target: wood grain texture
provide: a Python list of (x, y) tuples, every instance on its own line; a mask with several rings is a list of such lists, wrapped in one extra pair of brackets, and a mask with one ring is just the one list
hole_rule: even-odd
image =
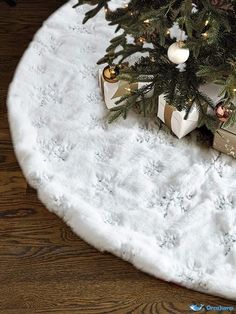
[(7, 89), (22, 54), (27, 47), (36, 31), (47, 17), (62, 4), (65, 0), (52, 0), (48, 1), (40, 0), (19, 0), (16, 8), (9, 8), (4, 1), (0, 1), (0, 313), (6, 314), (37, 313), (154, 313), (166, 314), (190, 313), (188, 305), (192, 303), (201, 303), (215, 305), (236, 305), (234, 302), (198, 293), (151, 277), (139, 271), (129, 264), (107, 253), (101, 253), (88, 245), (76, 236), (59, 218), (47, 211), (37, 198), (36, 192), (28, 186), (18, 165), (13, 150), (7, 119), (6, 101)]

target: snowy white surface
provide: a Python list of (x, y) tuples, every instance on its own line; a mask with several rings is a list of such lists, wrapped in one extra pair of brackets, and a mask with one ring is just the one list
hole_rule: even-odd
[(129, 5), (130, 0), (110, 0), (112, 1), (108, 2), (108, 6), (111, 11), (114, 11), (118, 9), (119, 8), (124, 8)]
[(143, 120), (133, 116), (108, 126), (106, 122), (107, 113), (98, 87), (97, 76), (98, 68), (95, 62), (103, 55), (113, 29), (107, 27), (102, 14), (84, 26), (80, 23), (85, 8), (73, 9), (70, 1), (46, 21), (33, 40), (19, 65), (9, 91), (8, 105), (9, 109), (9, 118), (15, 149), (19, 162), (29, 183), (38, 190), (38, 196), (49, 210), (59, 215), (83, 239), (100, 250), (110, 252), (128, 261), (143, 271), (165, 280), (174, 282), (192, 289), (229, 298), (236, 300), (236, 161), (202, 145), (202, 138), (197, 132), (182, 140), (175, 139), (167, 130), (160, 129), (155, 125), (147, 125)]
[(170, 38), (172, 39), (176, 39), (178, 41), (183, 41), (187, 40), (188, 36), (186, 35), (185, 31), (180, 28), (178, 23), (176, 22), (175, 21), (173, 25), (169, 30), (170, 34)]

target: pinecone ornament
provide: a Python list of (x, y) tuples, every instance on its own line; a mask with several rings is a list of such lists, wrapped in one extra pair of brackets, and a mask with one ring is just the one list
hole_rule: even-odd
[(212, 0), (210, 1), (212, 5), (221, 10), (228, 11), (233, 11), (233, 7), (232, 3), (229, 2), (231, 1), (223, 0)]

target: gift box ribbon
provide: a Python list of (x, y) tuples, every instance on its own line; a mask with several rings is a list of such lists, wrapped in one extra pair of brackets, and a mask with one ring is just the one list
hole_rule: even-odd
[(173, 113), (173, 112), (177, 110), (175, 107), (170, 105), (166, 104), (164, 111), (164, 121), (168, 128), (171, 129), (171, 121)]
[(129, 95), (131, 91), (134, 91), (138, 89), (138, 82), (132, 83), (126, 82), (128, 81), (120, 80), (118, 84), (118, 88), (116, 92), (113, 96), (112, 99), (113, 99), (124, 96)]

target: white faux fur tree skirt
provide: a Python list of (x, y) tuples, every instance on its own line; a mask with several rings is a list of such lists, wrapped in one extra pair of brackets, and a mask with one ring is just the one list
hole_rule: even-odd
[(113, 31), (105, 22), (102, 14), (84, 26), (81, 24), (84, 8), (74, 10), (70, 1), (46, 21), (33, 40), (20, 63), (10, 88), (8, 102), (10, 124), (16, 153), (21, 166), (29, 183), (38, 190), (39, 197), (46, 207), (60, 216), (83, 239), (100, 250), (106, 250), (130, 262), (140, 269), (159, 278), (177, 283), (192, 289), (236, 300), (236, 161), (204, 146), (202, 136), (197, 132), (182, 140), (175, 139), (167, 130), (160, 129), (155, 125), (147, 125), (143, 119), (132, 116), (127, 120), (108, 125), (106, 121), (107, 113), (98, 87), (96, 62), (103, 54)]

